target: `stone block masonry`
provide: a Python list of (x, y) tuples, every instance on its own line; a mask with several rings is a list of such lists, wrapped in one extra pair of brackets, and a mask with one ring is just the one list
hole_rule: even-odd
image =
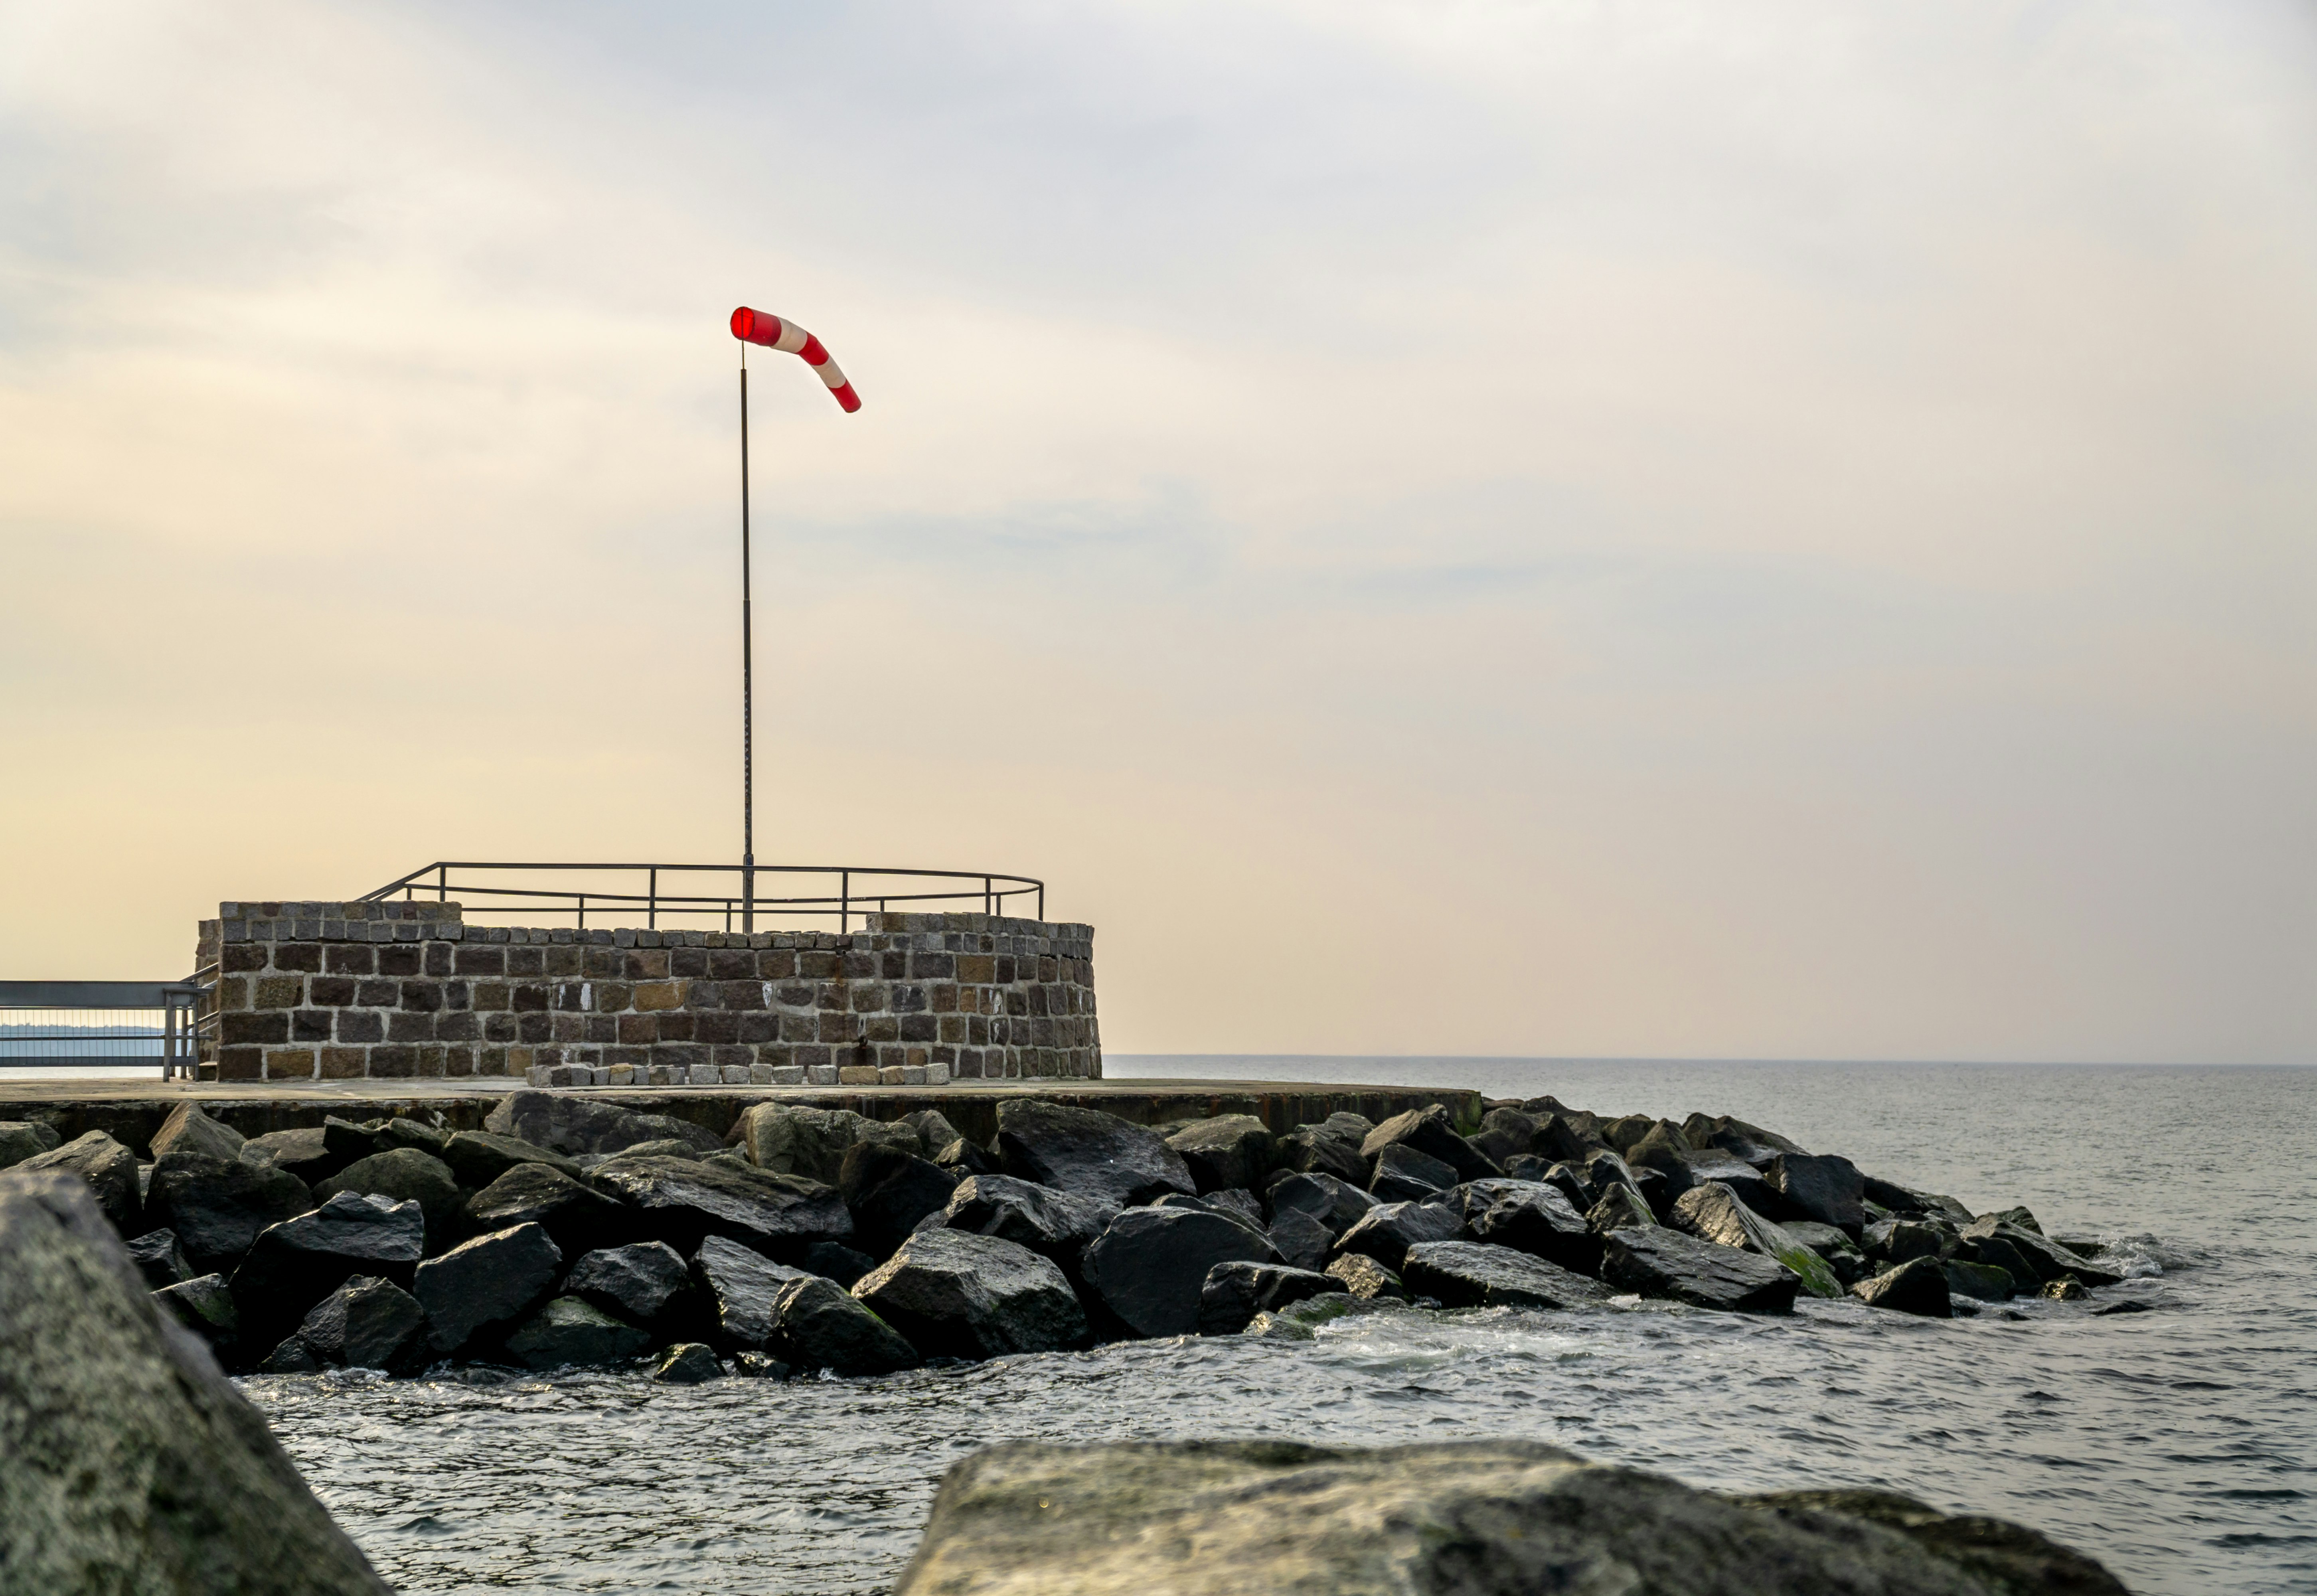
[(214, 1027), (201, 1058), (221, 1081), (524, 1076), (536, 1085), (578, 1086), (943, 1084), (952, 1080), (1100, 1080), (1101, 1058), (1091, 961), (1092, 927), (975, 914), (865, 914), (865, 929), (850, 934), (485, 927), (465, 924), (458, 902), (224, 902), (218, 920), (201, 922), (198, 963), (218, 965)]

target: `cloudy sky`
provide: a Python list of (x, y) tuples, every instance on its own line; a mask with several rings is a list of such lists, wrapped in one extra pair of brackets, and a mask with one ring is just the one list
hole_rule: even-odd
[(760, 858), (984, 866), (1045, 876), (1054, 915), (1095, 922), (1110, 1050), (2312, 1062), (2317, 1050), (2317, 10), (2305, 4), (1506, 4), (416, 5), (10, 0), (0, 31), (0, 975), (158, 977), (185, 964), (193, 919), (224, 897), (353, 895), (431, 859), (738, 855), (736, 303), (792, 316), (824, 336), (867, 401), (847, 417), (793, 361), (756, 362)]

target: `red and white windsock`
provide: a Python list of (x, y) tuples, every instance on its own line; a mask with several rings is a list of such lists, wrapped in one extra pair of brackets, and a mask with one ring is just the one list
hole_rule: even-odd
[(743, 341), (800, 355), (819, 376), (845, 412), (855, 412), (862, 407), (858, 395), (817, 337), (793, 323), (765, 312), (743, 307), (733, 311), (729, 325), (734, 336)]

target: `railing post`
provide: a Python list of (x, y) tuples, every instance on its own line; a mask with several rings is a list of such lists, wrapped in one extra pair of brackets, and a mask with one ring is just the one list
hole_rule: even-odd
[(984, 879), (984, 915), (992, 914), (992, 878), (986, 875)]
[(1043, 894), (1043, 887), (1042, 882), (1037, 888), (1037, 894), (1038, 918), (1041, 922), (1044, 921)]
[(840, 875), (840, 935), (845, 935), (849, 929), (849, 871), (841, 871)]
[(585, 929), (586, 899), (584, 892), (577, 895), (577, 928)]
[(648, 928), (656, 929), (657, 899), (657, 866), (649, 870), (648, 880)]
[(447, 901), (447, 865), (438, 866), (438, 901)]

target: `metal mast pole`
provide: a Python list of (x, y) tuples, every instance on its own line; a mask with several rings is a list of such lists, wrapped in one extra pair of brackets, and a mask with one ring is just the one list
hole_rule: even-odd
[(744, 812), (743, 892), (743, 933), (753, 933), (754, 869), (753, 843), (753, 689), (750, 549), (750, 507), (746, 347), (743, 344), (740, 376), (740, 417), (742, 499), (743, 758)]

